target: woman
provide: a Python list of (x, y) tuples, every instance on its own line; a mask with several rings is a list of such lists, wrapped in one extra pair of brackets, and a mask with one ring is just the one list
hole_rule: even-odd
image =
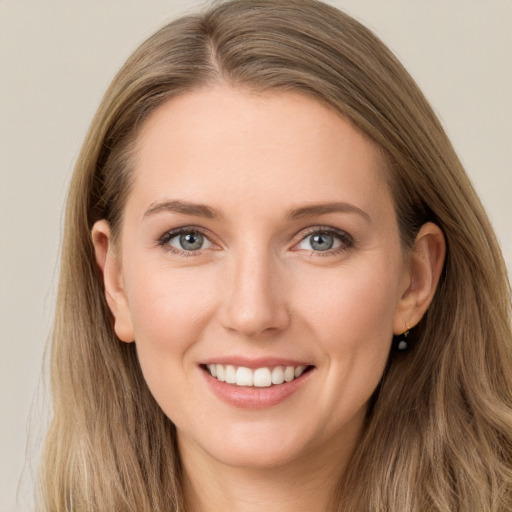
[(486, 216), (438, 120), (412, 79), (379, 40), (354, 20), (331, 7), (312, 0), (237, 0), (216, 5), (203, 14), (182, 18), (160, 30), (134, 53), (113, 81), (97, 113), (79, 157), (69, 195), (59, 297), (52, 349), (52, 368), (55, 415), (45, 448), (42, 493), (46, 510), (238, 510), (507, 511), (512, 507), (512, 344), (509, 287), (500, 251)]

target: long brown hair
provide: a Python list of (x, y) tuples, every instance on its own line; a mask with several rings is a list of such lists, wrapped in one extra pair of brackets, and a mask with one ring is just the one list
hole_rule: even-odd
[(512, 509), (512, 348), (510, 292), (505, 266), (490, 223), (443, 129), (420, 90), (391, 52), (366, 28), (339, 10), (314, 0), (236, 0), (216, 3), (206, 12), (181, 18), (158, 31), (129, 58), (110, 86), (93, 120), (76, 165), (68, 197), (58, 300), (51, 352), (51, 368), (54, 414), (43, 457), (40, 507), (47, 511), (182, 511), (179, 459), (172, 422), (163, 414), (146, 387), (136, 356), (135, 345), (122, 343), (116, 338), (93, 253), (90, 231), (95, 221), (106, 218), (115, 234), (121, 221), (124, 202), (129, 193), (133, 156), (130, 150), (146, 118), (164, 102), (181, 93), (221, 81), (258, 91), (293, 90), (312, 96), (344, 116), (380, 146), (393, 194), (404, 247), (412, 244), (419, 227), (429, 219), (442, 227), (447, 243), (446, 265), (432, 305), (412, 335), (414, 349), (404, 357), (391, 354), (385, 375), (373, 397), (366, 428), (334, 500), (333, 510), (358, 511), (506, 512)]

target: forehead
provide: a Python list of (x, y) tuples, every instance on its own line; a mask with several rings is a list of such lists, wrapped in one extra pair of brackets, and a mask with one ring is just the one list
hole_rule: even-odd
[(311, 97), (295, 92), (277, 92), (255, 93), (243, 89), (221, 85), (189, 92), (169, 101), (157, 109), (146, 122), (137, 140), (133, 191), (139, 201), (148, 204), (164, 195), (177, 195), (200, 202), (227, 206), (233, 199), (263, 206), (271, 200), (292, 203), (348, 200), (363, 204), (370, 203), (384, 192), (390, 200), (380, 153), (374, 144), (341, 115)]

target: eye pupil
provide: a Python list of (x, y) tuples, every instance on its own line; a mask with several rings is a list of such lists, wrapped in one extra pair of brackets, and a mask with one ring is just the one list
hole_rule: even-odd
[(320, 251), (324, 251), (329, 250), (333, 247), (334, 243), (334, 236), (329, 234), (321, 233), (316, 234), (312, 235), (310, 240), (311, 246), (314, 250)]
[(180, 244), (183, 249), (192, 251), (201, 249), (203, 242), (203, 236), (199, 233), (188, 233), (182, 234), (179, 238)]

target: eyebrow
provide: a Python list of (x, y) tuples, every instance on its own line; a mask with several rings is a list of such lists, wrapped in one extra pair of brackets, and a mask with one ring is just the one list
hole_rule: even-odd
[(342, 202), (327, 202), (329, 203), (317, 204), (294, 209), (287, 215), (291, 219), (301, 219), (332, 213), (353, 213), (362, 216), (366, 221), (371, 222), (370, 216), (363, 210), (353, 204)]
[[(144, 218), (158, 213), (165, 212), (175, 213), (212, 219), (222, 218), (222, 214), (216, 209), (206, 205), (177, 200), (167, 200), (151, 204), (144, 214)], [(287, 218), (294, 220), (308, 218), (333, 213), (350, 213), (357, 214), (363, 217), (366, 221), (370, 222), (371, 218), (367, 213), (358, 207), (352, 204), (344, 202), (330, 202), (326, 203), (310, 205), (293, 209), (287, 214)]]
[(148, 210), (144, 214), (144, 218), (161, 212), (168, 212), (213, 219), (221, 217), (220, 212), (214, 208), (205, 205), (176, 200), (167, 200), (151, 204)]

